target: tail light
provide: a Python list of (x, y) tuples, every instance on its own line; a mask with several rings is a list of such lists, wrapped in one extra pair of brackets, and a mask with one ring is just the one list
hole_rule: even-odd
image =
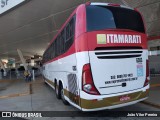
[(149, 75), (149, 61), (147, 59), (146, 64), (146, 79), (144, 85), (144, 87), (148, 85), (149, 83), (149, 78), (150, 80)]
[(91, 72), (90, 64), (87, 64), (83, 66), (82, 79), (82, 90), (89, 94), (96, 95), (100, 95), (100, 94), (96, 88), (93, 82), (93, 80)]

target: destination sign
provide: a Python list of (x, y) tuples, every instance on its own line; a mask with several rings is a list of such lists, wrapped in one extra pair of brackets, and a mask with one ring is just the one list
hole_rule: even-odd
[(7, 11), (16, 6), (25, 1), (27, 0), (0, 0), (0, 14), (1, 14)]

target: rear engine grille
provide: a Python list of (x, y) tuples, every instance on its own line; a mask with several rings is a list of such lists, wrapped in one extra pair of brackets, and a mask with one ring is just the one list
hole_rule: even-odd
[(128, 51), (106, 51), (108, 52), (104, 51), (106, 52), (102, 51), (96, 51), (95, 54), (96, 55), (98, 59), (120, 59), (131, 58), (140, 57), (142, 55), (143, 51), (133, 50), (135, 51), (130, 51), (126, 50)]

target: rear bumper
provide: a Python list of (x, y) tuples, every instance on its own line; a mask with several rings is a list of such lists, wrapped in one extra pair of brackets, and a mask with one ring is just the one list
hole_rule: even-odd
[(129, 96), (130, 98), (129, 100), (121, 102), (120, 99), (120, 98), (122, 95), (119, 95), (110, 97), (106, 97), (106, 96), (100, 99), (87, 99), (81, 98), (81, 105), (82, 111), (95, 111), (107, 109), (112, 109), (121, 107), (131, 105), (144, 100), (148, 98), (149, 91), (147, 88), (144, 92), (144, 89), (140, 91), (134, 91), (131, 93), (127, 93), (123, 94), (123, 96)]
[(121, 104), (110, 106), (98, 108), (88, 109), (82, 108), (82, 111), (96, 111), (108, 109), (113, 109), (127, 106), (135, 104), (144, 100), (148, 98), (148, 97), (134, 101)]

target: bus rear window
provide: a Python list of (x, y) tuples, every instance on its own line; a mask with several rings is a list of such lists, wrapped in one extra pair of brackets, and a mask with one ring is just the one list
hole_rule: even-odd
[(117, 7), (105, 6), (95, 6), (89, 5), (91, 6), (87, 6), (87, 29), (88, 31), (92, 31), (108, 29), (126, 29), (133, 30), (138, 32), (145, 33), (145, 31), (143, 21), (141, 15), (137, 12), (133, 10), (124, 8)]

